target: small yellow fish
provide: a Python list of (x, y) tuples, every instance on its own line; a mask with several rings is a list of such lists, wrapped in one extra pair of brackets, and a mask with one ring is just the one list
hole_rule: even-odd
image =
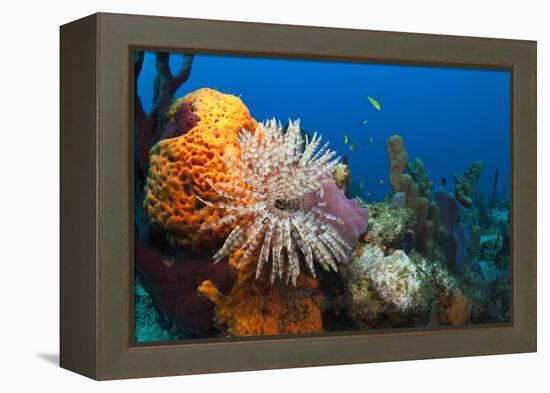
[(344, 139), (344, 144), (348, 144), (349, 139), (347, 135), (345, 134), (343, 135)]
[(367, 96), (367, 98), (370, 102), (377, 110), (381, 110), (381, 106), (379, 102), (377, 100), (370, 96)]
[(358, 124), (362, 126), (367, 124), (368, 122), (368, 120), (366, 119), (364, 120), (363, 120)]
[(352, 143), (348, 145), (350, 151), (355, 152), (357, 149), (357, 145), (356, 145)]
[(382, 184), (380, 185), (384, 184), (384, 180), (382, 179), (380, 179), (379, 182), (379, 184)]

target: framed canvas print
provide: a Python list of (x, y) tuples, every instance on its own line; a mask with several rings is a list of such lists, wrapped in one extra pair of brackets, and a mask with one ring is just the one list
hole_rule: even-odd
[(105, 379), (536, 351), (536, 42), (109, 14), (97, 14), (61, 27), (61, 366), (96, 379)]

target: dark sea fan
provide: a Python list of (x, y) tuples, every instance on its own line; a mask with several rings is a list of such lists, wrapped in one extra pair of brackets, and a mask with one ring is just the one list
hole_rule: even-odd
[(220, 201), (202, 201), (208, 205), (225, 210), (224, 217), (206, 226), (202, 230), (209, 230), (223, 223), (235, 223), (235, 227), (227, 237), (222, 247), (214, 256), (215, 263), (238, 249), (243, 252), (238, 265), (257, 255), (256, 278), (260, 277), (264, 266), (271, 261), (271, 283), (277, 278), (295, 283), (300, 271), (301, 259), (315, 278), (314, 260), (325, 270), (337, 270), (337, 263), (346, 263), (352, 248), (334, 226), (343, 222), (338, 217), (323, 211), (323, 184), (333, 182), (332, 174), (339, 161), (335, 152), (328, 149), (328, 142), (320, 147), (321, 137), (315, 133), (311, 139), (304, 140), (301, 135), (299, 121), (290, 121), (286, 133), (281, 125), (273, 119), (260, 124), (254, 132), (243, 129), (239, 137), (240, 157), (236, 157), (229, 152), (221, 158), (233, 175), (233, 179), (227, 182), (208, 182), (220, 197)]

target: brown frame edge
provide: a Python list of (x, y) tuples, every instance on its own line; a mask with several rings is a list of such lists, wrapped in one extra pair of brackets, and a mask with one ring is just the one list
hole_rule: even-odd
[[(247, 23), (100, 13), (63, 26), (61, 34), (61, 366), (96, 379), (108, 379), (324, 365), (526, 352), (536, 352), (536, 42), (526, 41)], [(134, 47), (158, 48), (207, 52), (414, 64), (512, 69), (513, 98), (512, 125), (512, 246), (514, 287), (512, 325), (424, 331), (412, 330), (385, 332), (328, 334), (317, 336), (203, 341), (134, 347), (130, 338), (130, 286), (133, 281), (132, 146), (129, 52)]]

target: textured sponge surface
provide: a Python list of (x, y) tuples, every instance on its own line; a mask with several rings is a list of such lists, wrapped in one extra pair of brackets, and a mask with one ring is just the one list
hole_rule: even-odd
[(146, 211), (152, 223), (164, 232), (173, 246), (190, 247), (195, 250), (210, 246), (211, 242), (223, 239), (230, 232), (230, 225), (222, 225), (209, 232), (198, 232), (205, 225), (219, 220), (220, 210), (204, 205), (197, 196), (204, 200), (216, 201), (217, 196), (208, 183), (229, 182), (231, 175), (220, 158), (229, 152), (238, 156), (239, 148), (237, 137), (241, 129), (256, 130), (257, 124), (240, 98), (203, 87), (174, 102), (168, 114), (169, 125), (177, 120), (178, 109), (182, 105), (187, 105), (198, 120), (197, 124), (186, 133), (175, 138), (162, 140), (151, 149), (149, 170), (144, 203)]

